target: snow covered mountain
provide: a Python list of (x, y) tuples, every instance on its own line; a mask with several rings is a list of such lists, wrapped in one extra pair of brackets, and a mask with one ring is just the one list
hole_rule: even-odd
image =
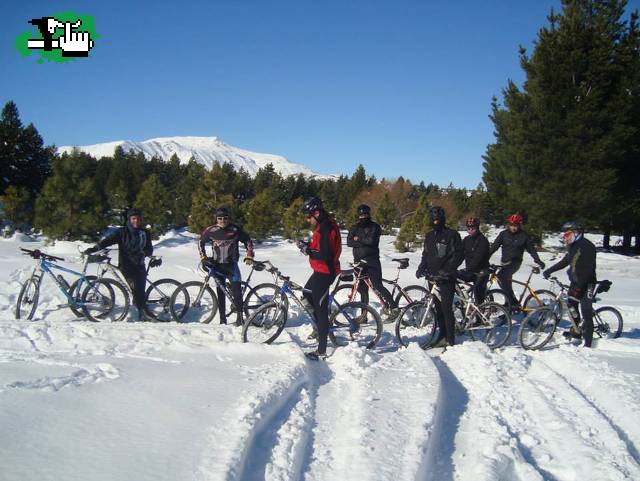
[[(97, 158), (113, 155), (115, 148), (121, 146), (126, 151), (143, 152), (148, 159), (154, 156), (168, 161), (174, 153), (185, 164), (192, 157), (197, 161), (210, 169), (214, 162), (228, 163), (238, 170), (244, 167), (253, 177), (261, 167), (271, 163), (277, 172), (285, 176), (301, 173), (307, 176), (313, 176), (321, 178), (332, 177), (316, 173), (302, 165), (294, 163), (282, 156), (248, 151), (226, 144), (217, 137), (199, 137), (186, 136), (182, 137), (165, 137), (136, 142), (127, 140), (110, 142), (91, 145), (77, 146), (78, 149)], [(60, 154), (71, 151), (74, 146), (62, 146), (57, 149)]]

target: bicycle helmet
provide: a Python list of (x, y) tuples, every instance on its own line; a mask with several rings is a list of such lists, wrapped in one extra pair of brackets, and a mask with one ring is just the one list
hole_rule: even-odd
[(507, 223), (511, 225), (519, 225), (523, 222), (523, 217), (519, 214), (511, 214), (507, 219)]
[(311, 197), (305, 201), (301, 208), (302, 213), (308, 216), (313, 215), (313, 213), (319, 210), (323, 209), (322, 201), (316, 197)]
[(359, 216), (362, 215), (370, 216), (371, 214), (371, 209), (368, 205), (364, 204), (362, 204), (357, 207), (357, 212)]
[(568, 221), (563, 224), (561, 229), (563, 232), (568, 231), (572, 231), (581, 232), (585, 231), (581, 223), (571, 220), (573, 221)]
[(473, 227), (478, 228), (479, 228), (480, 224), (480, 220), (476, 217), (471, 217), (467, 218), (465, 223), (467, 228)]
[(440, 224), (444, 224), (446, 217), (445, 212), (443, 208), (439, 206), (434, 206), (429, 209), (429, 219), (431, 224), (434, 224), (437, 220)]
[(142, 217), (142, 210), (134, 207), (128, 210), (128, 217), (137, 216)]
[(220, 207), (215, 210), (215, 216), (218, 217), (228, 217), (230, 216), (229, 211), (226, 207)]

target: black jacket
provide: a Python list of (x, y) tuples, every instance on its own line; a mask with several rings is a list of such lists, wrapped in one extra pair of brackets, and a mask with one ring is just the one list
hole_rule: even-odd
[(583, 289), (589, 284), (596, 282), (596, 249), (593, 243), (582, 236), (582, 237), (571, 244), (567, 253), (560, 261), (546, 270), (545, 273), (549, 274), (569, 266), (567, 272), (570, 282)]
[(513, 234), (507, 228), (500, 233), (491, 246), (489, 257), (502, 246), (501, 261), (504, 264), (514, 261), (522, 262), (523, 254), (525, 249), (529, 253), (536, 263), (542, 262), (534, 248), (533, 242), (531, 238), (524, 230), (520, 229)]
[(477, 231), (476, 234), (467, 236), (462, 240), (463, 245), (465, 265), (466, 271), (476, 274), (489, 267), (489, 260), (490, 256), (489, 251), (489, 243), (486, 237), (481, 232)]
[(124, 270), (131, 269), (144, 269), (144, 257), (153, 255), (150, 230), (142, 228), (136, 229), (129, 224), (127, 226), (119, 228), (96, 244), (101, 250), (112, 245), (117, 244), (119, 249), (119, 267)]
[[(347, 238), (347, 245), (353, 248), (354, 261), (364, 260), (372, 264), (379, 261), (379, 240), (382, 231), (380, 225), (374, 222), (370, 219), (365, 219), (364, 221), (360, 221), (350, 228)], [(354, 240), (354, 237), (358, 237), (358, 240)]]
[(455, 280), (458, 266), (462, 263), (464, 254), (461, 239), (458, 232), (446, 227), (435, 228), (426, 235), (424, 245), (421, 262), (417, 271), (425, 271), (429, 274), (445, 275)]
[(233, 263), (238, 261), (240, 257), (239, 248), (239, 242), (243, 243), (247, 252), (247, 256), (253, 257), (253, 244), (249, 235), (239, 226), (230, 222), (225, 228), (221, 227), (216, 224), (207, 227), (202, 233), (198, 242), (198, 248), (201, 259), (207, 258), (206, 245), (211, 244), (211, 259), (217, 263)]

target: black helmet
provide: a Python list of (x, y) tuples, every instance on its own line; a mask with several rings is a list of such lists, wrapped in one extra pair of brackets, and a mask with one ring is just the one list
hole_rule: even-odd
[(228, 217), (230, 216), (229, 211), (226, 207), (220, 207), (216, 209), (215, 214), (216, 217)]
[(128, 217), (137, 216), (142, 217), (142, 210), (138, 208), (130, 208), (128, 211)]
[(364, 204), (362, 204), (357, 207), (357, 212), (359, 216), (362, 215), (370, 216), (371, 214), (371, 209), (368, 205)]
[(435, 220), (438, 220), (441, 225), (444, 224), (446, 218), (444, 209), (442, 207), (436, 206), (432, 206), (429, 210), (429, 219), (431, 224), (433, 224)]
[(322, 210), (323, 208), (322, 202), (319, 198), (315, 197), (311, 197), (305, 201), (301, 208), (301, 212), (306, 215), (312, 215), (315, 211)]
[(581, 223), (571, 220), (573, 221), (568, 221), (563, 224), (561, 229), (563, 232), (571, 230), (572, 231), (583, 232), (584, 229)]

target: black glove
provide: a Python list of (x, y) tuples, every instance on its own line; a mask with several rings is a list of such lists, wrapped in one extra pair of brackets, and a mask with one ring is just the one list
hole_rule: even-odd
[(416, 278), (420, 278), (425, 276), (426, 272), (423, 268), (418, 268), (416, 271), (415, 276), (416, 274)]
[(208, 269), (212, 269), (214, 267), (215, 263), (213, 260), (213, 259), (206, 257), (201, 260), (203, 266)]
[(549, 279), (552, 273), (548, 268), (547, 270), (543, 271), (543, 273), (542, 274), (545, 279)]
[(538, 266), (542, 269), (546, 268), (545, 267), (545, 263), (541, 260), (539, 259), (535, 261)]
[(83, 251), (83, 254), (88, 255), (100, 250), (101, 249), (97, 246), (93, 246), (88, 248)]
[(149, 263), (149, 267), (153, 268), (156, 267), (160, 266), (162, 263), (162, 259), (157, 257), (156, 258), (152, 258)]
[(300, 240), (298, 241), (297, 241), (296, 245), (302, 254), (303, 253), (304, 255), (308, 255), (310, 250), (308, 242), (302, 241), (304, 240)]

